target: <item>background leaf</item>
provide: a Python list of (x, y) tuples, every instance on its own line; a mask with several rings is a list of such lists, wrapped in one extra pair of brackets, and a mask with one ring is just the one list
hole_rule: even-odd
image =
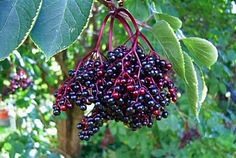
[(210, 42), (204, 39), (199, 38), (195, 37), (189, 37), (191, 38), (187, 38), (183, 39), (183, 41), (186, 46), (189, 50), (191, 54), (196, 60), (196, 62), (199, 62), (199, 64), (209, 67), (214, 64), (217, 60), (218, 56), (218, 52), (215, 46)]
[(33, 27), (35, 21), (40, 10), (40, 8), (42, 4), (42, 0), (29, 0), (25, 1), (21, 0), (1, 0), (0, 3), (0, 60), (7, 57), (11, 52), (22, 44), (30, 32), (30, 31)]
[(156, 13), (155, 16), (157, 19), (166, 21), (167, 22), (168, 22), (173, 29), (176, 30), (180, 29), (182, 26), (182, 21), (178, 18), (167, 14), (161, 13)]
[(149, 10), (148, 5), (145, 1), (142, 1), (138, 0), (140, 1), (135, 1), (135, 3), (134, 3), (131, 1), (127, 1), (125, 2), (125, 6), (128, 8), (131, 13), (136, 15), (135, 17), (139, 20), (146, 20), (144, 19), (148, 18), (149, 14)]
[(44, 1), (39, 17), (33, 30), (31, 36), (36, 45), (43, 51), (48, 58), (52, 57), (55, 54), (65, 49), (75, 41), (79, 36), (87, 23), (90, 13), (93, 1), (91, 0), (82, 1), (80, 0), (57, 0), (53, 1), (49, 0), (44, 0)]
[(181, 47), (179, 42), (175, 35), (173, 30), (169, 24), (165, 21), (161, 20), (163, 21), (158, 21), (153, 27), (151, 31), (152, 33), (153, 31), (153, 38), (159, 43), (161, 47), (163, 52), (164, 52), (168, 59), (173, 65), (173, 67), (177, 74), (183, 79), (185, 78), (184, 61), (184, 59)]

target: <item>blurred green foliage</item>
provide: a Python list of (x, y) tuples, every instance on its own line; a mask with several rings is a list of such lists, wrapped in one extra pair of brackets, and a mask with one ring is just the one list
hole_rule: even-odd
[[(236, 103), (232, 100), (235, 100), (236, 96), (233, 92), (236, 87), (236, 14), (232, 14), (232, 2), (221, 0), (188, 0), (184, 1), (164, 0), (157, 0), (135, 1), (127, 0), (126, 7), (141, 21), (147, 21), (151, 27), (153, 10), (179, 17), (183, 21), (183, 26), (182, 30), (187, 37), (196, 36), (208, 39), (217, 46), (220, 56), (218, 62), (210, 69), (203, 69), (209, 91), (206, 100), (203, 105), (199, 118), (200, 122), (197, 121), (188, 104), (186, 95), (182, 95), (177, 104), (169, 106), (170, 116), (168, 119), (155, 123), (153, 129), (145, 128), (135, 132), (129, 130), (120, 123), (113, 122), (105, 126), (88, 142), (82, 142), (81, 157), (86, 158), (126, 158), (133, 157), (142, 158), (187, 157), (206, 158), (213, 157), (220, 158), (224, 157), (229, 158), (236, 157)], [(15, 95), (4, 96), (2, 91), (2, 104), (6, 107), (12, 107), (16, 113), (16, 125), (17, 129), (7, 137), (0, 144), (0, 157), (6, 156), (13, 157), (20, 155), (23, 157), (58, 157), (62, 153), (56, 149), (58, 144), (63, 142), (57, 142), (56, 124), (56, 120), (51, 114), (51, 106), (54, 99), (52, 94), (55, 89), (63, 79), (63, 72), (65, 69), (72, 69), (80, 58), (93, 47), (96, 39), (96, 35), (103, 19), (106, 13), (105, 8), (96, 3), (95, 6), (98, 10), (94, 11), (94, 15), (89, 24), (88, 28), (74, 45), (67, 49), (67, 53), (62, 54), (64, 61), (64, 68), (60, 64), (57, 57), (53, 57), (49, 62), (45, 62), (45, 58), (41, 52), (28, 40), (18, 49), (19, 55), (16, 52), (8, 58), (0, 63), (0, 90), (4, 90), (9, 80), (9, 74), (14, 71), (14, 67), (23, 67), (34, 80), (34, 85), (26, 90), (19, 90)], [(125, 42), (124, 30), (119, 26), (115, 28), (115, 35), (114, 46)], [(181, 93), (184, 92), (184, 84), (176, 78), (177, 84)], [(103, 38), (103, 43), (107, 43), (107, 33)], [(192, 130), (198, 133), (193, 136), (189, 136)], [(67, 118), (65, 116), (61, 116), (58, 120)], [(151, 43), (154, 45), (158, 48), (158, 43)], [(144, 33), (149, 37), (148, 31)], [(105, 44), (102, 49), (107, 49)], [(110, 130), (112, 136), (108, 135)]]

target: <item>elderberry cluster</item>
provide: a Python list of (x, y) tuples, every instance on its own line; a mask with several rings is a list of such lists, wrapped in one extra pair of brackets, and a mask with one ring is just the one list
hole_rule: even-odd
[(16, 90), (22, 88), (24, 90), (28, 88), (28, 87), (32, 85), (32, 83), (33, 83), (31, 78), (29, 78), (26, 72), (24, 71), (26, 70), (20, 69), (17, 73), (16, 71), (16, 75), (15, 73), (11, 78), (9, 89), (9, 90), (12, 94), (16, 92)]
[(173, 83), (168, 76), (171, 69), (172, 69), (172, 65), (166, 61), (161, 59), (155, 52), (147, 53), (144, 52), (141, 46), (138, 46), (134, 49), (122, 45), (112, 51), (108, 52), (104, 60), (98, 58), (91, 54), (91, 58), (85, 60), (80, 63), (76, 70), (70, 70), (69, 73), (70, 77), (55, 94), (56, 98), (56, 103), (53, 105), (54, 115), (59, 115), (63, 111), (73, 108), (74, 105), (78, 106), (82, 111), (86, 111), (89, 105), (93, 107), (88, 116), (84, 116), (83, 120), (76, 126), (80, 131), (79, 136), (81, 140), (89, 140), (89, 138), (97, 132), (104, 122), (111, 120), (120, 121), (133, 130), (136, 130), (144, 126), (152, 127), (154, 120), (160, 120), (163, 118), (167, 118), (168, 114), (166, 108), (170, 103), (171, 101), (176, 102), (177, 98), (177, 91)]

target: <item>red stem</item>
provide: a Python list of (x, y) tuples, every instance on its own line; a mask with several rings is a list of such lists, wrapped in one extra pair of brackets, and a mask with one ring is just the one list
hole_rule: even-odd
[(133, 24), (136, 30), (136, 32), (140, 32), (138, 25), (135, 19), (129, 11), (124, 8), (119, 8), (116, 10), (117, 14), (120, 12), (125, 12), (123, 13), (127, 14), (128, 18), (129, 17)]
[(113, 16), (111, 19), (109, 33), (109, 51), (112, 51), (113, 49), (112, 43), (113, 35), (113, 30), (114, 22), (115, 18)]
[(132, 30), (130, 26), (123, 17), (118, 14), (117, 13), (116, 17), (120, 22), (121, 23), (122, 23), (129, 36), (129, 40), (130, 38), (132, 41), (133, 35), (134, 35)]
[[(118, 12), (116, 13), (123, 12), (128, 15), (128, 16), (131, 20), (136, 30), (136, 32), (140, 32), (139, 36), (141, 36), (141, 37), (146, 43), (153, 52), (154, 50), (154, 49), (150, 42), (149, 41), (143, 33), (141, 33), (138, 27), (138, 25), (135, 19), (129, 11), (124, 8), (118, 8), (116, 11)], [(123, 18), (122, 15), (121, 17)]]
[(100, 48), (101, 41), (104, 31), (104, 30), (108, 20), (112, 14), (110, 12), (105, 18), (102, 25), (99, 35), (97, 43), (95, 49), (97, 52)]
[(143, 33), (140, 32), (140, 35), (141, 37), (149, 47), (152, 51), (155, 51), (153, 47), (150, 42)]

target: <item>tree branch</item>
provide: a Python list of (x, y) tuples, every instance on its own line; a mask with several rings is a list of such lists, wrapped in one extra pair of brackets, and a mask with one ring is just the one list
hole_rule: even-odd
[(115, 4), (113, 0), (99, 0), (97, 1), (103, 4), (110, 9), (115, 8)]
[[(136, 19), (135, 20), (136, 22), (139, 26), (144, 27), (148, 29), (149, 29), (153, 28), (146, 23), (147, 22), (142, 22)], [(119, 15), (130, 21), (130, 18), (125, 14), (121, 12), (120, 14), (119, 12)]]
[(57, 62), (60, 66), (63, 73), (63, 76), (68, 77), (69, 77), (68, 74), (68, 70), (64, 62), (63, 56), (64, 52), (65, 54), (67, 50), (65, 50), (55, 55), (55, 58)]

